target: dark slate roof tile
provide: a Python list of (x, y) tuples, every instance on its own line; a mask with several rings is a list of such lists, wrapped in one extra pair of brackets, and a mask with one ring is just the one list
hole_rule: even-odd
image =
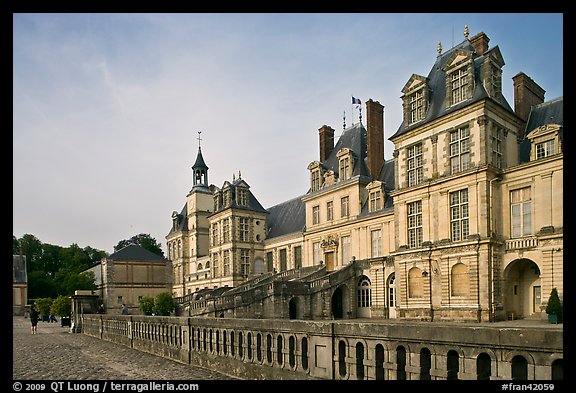
[(154, 262), (152, 261), (164, 262), (167, 260), (159, 255), (147, 250), (139, 245), (135, 244), (131, 244), (114, 253), (107, 257), (108, 260), (119, 260), (126, 261), (130, 260), (147, 261)]
[(292, 199), (269, 208), (268, 225), (269, 231), (268, 229), (267, 239), (289, 234), (303, 231), (305, 226), (305, 205), (301, 196)]

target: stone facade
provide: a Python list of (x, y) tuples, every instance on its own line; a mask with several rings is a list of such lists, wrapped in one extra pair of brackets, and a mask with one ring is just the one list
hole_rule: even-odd
[[(264, 210), (240, 175), (220, 189), (207, 183), (207, 167), (199, 150), (194, 170), (193, 187), (180, 214), (174, 212), (172, 229), (166, 239), (174, 277), (172, 292), (189, 315), (201, 315), (291, 319), (378, 318), (437, 321), (494, 321), (519, 318), (542, 318), (548, 295), (554, 287), (563, 297), (563, 98), (544, 102), (544, 90), (523, 73), (514, 76), (514, 111), (503, 96), (501, 74), (504, 61), (498, 47), (488, 48), (489, 37), (482, 33), (442, 54), (440, 50), (429, 76), (411, 75), (402, 92), (404, 120), (390, 140), (394, 143), (393, 159), (384, 161), (382, 104), (367, 100), (367, 128), (359, 123), (345, 129), (337, 142), (333, 138), (333, 129), (325, 125), (319, 129), (320, 159), (309, 164), (310, 190), (299, 198)], [(303, 269), (314, 269), (317, 276), (308, 277)], [(211, 293), (214, 288), (230, 288)]]

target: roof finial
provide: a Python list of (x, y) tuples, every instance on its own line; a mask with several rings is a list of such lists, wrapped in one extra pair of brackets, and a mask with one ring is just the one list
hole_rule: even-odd
[(198, 139), (199, 149), (200, 147), (201, 141), (201, 137), (200, 135), (202, 131), (198, 131), (198, 136), (197, 141)]
[(345, 110), (343, 113), (343, 129), (346, 129), (346, 119)]
[(467, 40), (469, 35), (469, 30), (468, 25), (465, 25), (464, 30), (464, 36)]
[(235, 180), (235, 173), (233, 173), (233, 178), (232, 176), (233, 183)]
[(238, 179), (241, 179), (241, 172), (239, 169), (238, 174)]
[(442, 46), (441, 41), (438, 42), (437, 51), (439, 56), (441, 55), (442, 51)]

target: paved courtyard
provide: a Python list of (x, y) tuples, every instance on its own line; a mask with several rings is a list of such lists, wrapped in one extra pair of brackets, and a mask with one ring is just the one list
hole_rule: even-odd
[(19, 316), (13, 316), (13, 380), (186, 380), (225, 380), (236, 379), (219, 372), (180, 363), (82, 334), (71, 334), (68, 327), (61, 327), (60, 323), (39, 322), (36, 335), (32, 335), (30, 320)]

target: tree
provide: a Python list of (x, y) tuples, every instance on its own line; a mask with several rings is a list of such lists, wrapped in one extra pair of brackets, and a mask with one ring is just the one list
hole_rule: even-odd
[(52, 313), (58, 316), (62, 317), (66, 317), (71, 315), (71, 299), (67, 296), (59, 295), (53, 302), (51, 306)]
[(155, 314), (160, 315), (168, 315), (175, 309), (174, 301), (171, 294), (168, 292), (164, 292), (157, 295), (154, 300), (154, 308), (153, 310)]
[(546, 310), (545, 310), (548, 315), (556, 315), (558, 320), (558, 321), (562, 321), (563, 307), (561, 302), (556, 288), (553, 288), (552, 290), (546, 306)]
[(145, 249), (154, 253), (164, 258), (164, 254), (160, 244), (153, 238), (148, 234), (140, 234), (132, 237), (132, 238), (125, 240), (121, 240), (114, 248), (115, 252), (131, 244), (135, 244), (139, 245)]
[(53, 278), (49, 277), (44, 271), (32, 271), (28, 273), (28, 297), (32, 299), (44, 297), (48, 297), (52, 298), (56, 297), (58, 293), (57, 286)]
[(153, 297), (149, 296), (144, 296), (140, 299), (139, 304), (139, 309), (146, 315), (150, 315), (152, 314), (154, 310), (155, 300)]
[(59, 283), (58, 289), (58, 293), (62, 295), (73, 295), (76, 290), (96, 290), (97, 288), (95, 281), (95, 275), (93, 271), (88, 271), (79, 273), (70, 271), (60, 270), (56, 275), (56, 279), (55, 281)]
[[(36, 267), (36, 263), (42, 254), (42, 244), (39, 239), (34, 236), (30, 234), (25, 234), (18, 241), (18, 246), (21, 250), (22, 254), (26, 256), (26, 260), (28, 271), (42, 270)], [(17, 255), (21, 254), (19, 250), (16, 254)]]
[(51, 298), (39, 298), (35, 300), (37, 308), (40, 312), (41, 315), (49, 315), (50, 309), (54, 300)]

